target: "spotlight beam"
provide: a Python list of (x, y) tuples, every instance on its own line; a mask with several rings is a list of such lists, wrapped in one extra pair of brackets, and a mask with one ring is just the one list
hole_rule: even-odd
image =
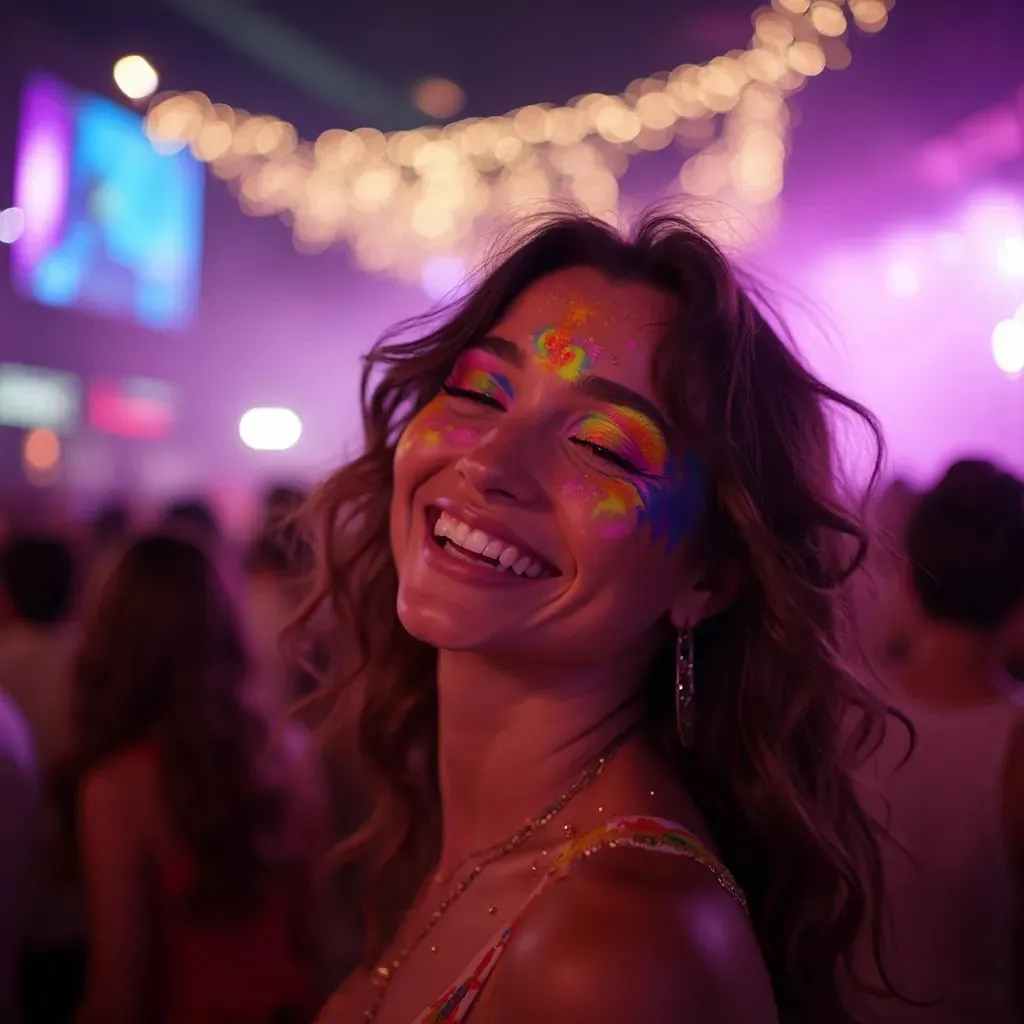
[(164, 0), (165, 4), (193, 22), (297, 85), (310, 95), (334, 108), (389, 130), (412, 128), (422, 122), (422, 116), (412, 103), (395, 92), (379, 79), (342, 61), (289, 25), (269, 15), (248, 8), (243, 0)]

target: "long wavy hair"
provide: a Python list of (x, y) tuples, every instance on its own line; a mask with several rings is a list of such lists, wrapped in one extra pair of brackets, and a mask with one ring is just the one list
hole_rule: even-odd
[(252, 701), (251, 672), (243, 632), (232, 596), (211, 556), (190, 540), (168, 535), (153, 535), (134, 540), (114, 565), (87, 612), (82, 642), (74, 668), (74, 694), (79, 747), (72, 778), (80, 781), (89, 770), (139, 741), (154, 740), (158, 749), (160, 787), (173, 832), (194, 860), (188, 907), (198, 921), (215, 921), (253, 908), (276, 880), (299, 869), (302, 851), (294, 841), (292, 792), (285, 752), (267, 718)]
[[(677, 299), (676, 312), (654, 354), (651, 376), (672, 423), (697, 442), (712, 476), (706, 533), (713, 557), (743, 577), (742, 592), (730, 608), (697, 628), (696, 744), (684, 753), (674, 735), (670, 652), (649, 668), (650, 730), (666, 747), (746, 895), (784, 1021), (849, 1022), (836, 977), (861, 926), (870, 927), (879, 958), (882, 884), (877, 835), (854, 795), (853, 771), (882, 738), (887, 709), (859, 679), (845, 650), (849, 620), (844, 608), (844, 584), (865, 557), (868, 533), (842, 493), (832, 431), (833, 412), (861, 422), (875, 448), (874, 483), (883, 451), (881, 433), (871, 413), (812, 376), (779, 334), (721, 251), (685, 218), (656, 211), (647, 213), (628, 236), (583, 215), (562, 215), (532, 225), (496, 254), (470, 292), (455, 304), (398, 326), (372, 347), (361, 379), (364, 452), (329, 478), (311, 504), (322, 538), (320, 588), (307, 609), (329, 600), (339, 621), (349, 624), (360, 656), (354, 669), (325, 689), (326, 698), (354, 694), (360, 751), (376, 796), (375, 811), (344, 849), (346, 855), (371, 853), (372, 872), (367, 901), (368, 963), (378, 954), (395, 923), (388, 915), (388, 893), (411, 865), (427, 863), (437, 837), (439, 799), (436, 778), (436, 650), (408, 635), (396, 613), (397, 578), (388, 529), (396, 441), (412, 417), (436, 394), (460, 352), (490, 331), (529, 286), (564, 267), (589, 267), (617, 281), (643, 282)], [(691, 404), (695, 386), (702, 399), (698, 416)]]

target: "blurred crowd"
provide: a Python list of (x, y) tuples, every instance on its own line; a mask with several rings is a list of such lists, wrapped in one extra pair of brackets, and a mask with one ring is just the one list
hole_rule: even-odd
[[(156, 1019), (143, 1002), (158, 990), (167, 1021), (306, 1021), (357, 957), (357, 881), (324, 875), (325, 853), (364, 815), (354, 768), (326, 763), (312, 737), (323, 722), (315, 700), (316, 680), (339, 651), (337, 623), (323, 633), (331, 642), (286, 643), (287, 627), (313, 588), (314, 554), (295, 517), (306, 497), (299, 487), (274, 487), (263, 496), (251, 535), (242, 546), (225, 535), (211, 506), (200, 499), (173, 504), (147, 524), (115, 505), (60, 533), (12, 520), (0, 544), (0, 1003), (0, 1020), (28, 1024)], [(1006, 958), (1019, 920), (1013, 896), (1024, 864), (1024, 735), (1017, 688), (1024, 683), (1024, 484), (988, 462), (962, 460), (926, 493), (894, 481), (874, 504), (879, 541), (856, 587), (865, 644), (887, 698), (914, 730), (894, 728), (864, 775), (864, 798), (887, 830), (893, 985), (925, 1008), (951, 980), (935, 974), (967, 932), (987, 985), (958, 997), (961, 1007), (1012, 1004), (1015, 970)], [(951, 910), (935, 894), (964, 891), (968, 879), (972, 905)], [(864, 1007), (865, 1020), (889, 1020), (882, 1002)], [(160, 963), (160, 979), (144, 976)]]

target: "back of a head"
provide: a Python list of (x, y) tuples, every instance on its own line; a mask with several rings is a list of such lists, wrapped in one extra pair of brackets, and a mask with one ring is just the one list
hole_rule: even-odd
[(269, 724), (249, 700), (249, 659), (235, 602), (212, 556), (186, 536), (155, 534), (136, 539), (120, 557), (87, 617), (75, 675), (80, 748), (79, 768), (82, 773), (138, 740), (155, 740), (160, 756), (163, 790), (174, 832), (195, 857), (195, 881), (189, 904), (198, 916), (208, 918), (243, 908), (260, 890), (280, 845), (270, 841), (282, 831), (288, 806), (280, 773), (267, 779), (257, 766), (269, 749)]
[(188, 499), (171, 504), (165, 509), (162, 519), (162, 525), (166, 530), (192, 537), (201, 542), (213, 542), (219, 539), (221, 533), (220, 522), (209, 503), (201, 499)]
[(910, 517), (906, 532), (906, 546), (913, 587), (924, 614), (934, 622), (947, 623), (984, 631), (998, 630), (1024, 602), (1024, 482), (984, 460), (962, 460), (952, 465), (938, 484), (921, 497)]
[(0, 550), (0, 582), (15, 616), (21, 621), (40, 626), (55, 625), (65, 620), (68, 615), (74, 598), (76, 568), (74, 552), (67, 543), (57, 537), (16, 534), (7, 539)]
[(200, 724), (205, 709), (235, 698), (248, 668), (236, 609), (212, 558), (197, 544), (182, 536), (153, 534), (136, 539), (120, 556), (87, 614), (77, 676), (85, 746), (95, 748), (97, 757), (112, 752), (112, 747), (157, 726), (165, 715), (193, 713)]
[(94, 517), (91, 524), (91, 532), (94, 545), (99, 548), (104, 549), (124, 541), (130, 533), (132, 525), (132, 518), (128, 507), (119, 503), (110, 503), (101, 508)]

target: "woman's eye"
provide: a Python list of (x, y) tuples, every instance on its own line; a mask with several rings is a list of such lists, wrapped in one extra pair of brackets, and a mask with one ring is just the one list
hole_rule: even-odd
[(468, 400), (504, 411), (505, 407), (500, 401), (489, 395), (449, 385), (442, 385), (442, 390), (447, 396)]
[(578, 438), (570, 438), (571, 442), (576, 445), (587, 449), (600, 458), (610, 462), (620, 468), (632, 473), (638, 472), (635, 466), (622, 456), (600, 445)]

